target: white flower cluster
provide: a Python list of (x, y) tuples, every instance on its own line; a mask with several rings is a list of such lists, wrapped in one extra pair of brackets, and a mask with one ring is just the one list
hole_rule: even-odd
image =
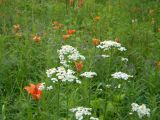
[(101, 55), (102, 58), (109, 58), (111, 56), (107, 55)]
[(85, 72), (80, 75), (80, 76), (88, 78), (94, 78), (92, 77), (96, 76), (98, 75), (94, 72)]
[[(70, 111), (75, 113), (76, 120), (83, 120), (84, 116), (90, 116), (91, 114), (91, 112), (92, 108), (78, 107), (70, 109)], [(90, 117), (90, 120), (100, 120), (98, 118)]]
[(68, 67), (69, 67), (68, 63), (72, 62), (70, 61), (84, 60), (85, 60), (85, 57), (79, 53), (79, 51), (75, 48), (69, 45), (65, 45), (63, 46), (62, 46), (60, 50), (57, 51), (59, 55), (60, 62), (63, 66)]
[(91, 108), (77, 107), (78, 108), (74, 108), (70, 109), (70, 111), (75, 113), (76, 120), (83, 120), (84, 116), (89, 115), (91, 115), (91, 111), (92, 109)]
[(117, 72), (111, 75), (111, 76), (116, 79), (118, 79), (129, 80), (127, 79), (134, 76), (132, 76), (122, 72)]
[(126, 58), (122, 57), (121, 60), (121, 61), (128, 62), (128, 58)]
[(48, 90), (52, 90), (53, 88), (53, 86), (45, 86), (45, 83), (44, 82), (42, 83), (41, 84), (38, 88), (40, 90), (46, 90), (44, 89)]
[(117, 42), (110, 40), (106, 41), (104, 41), (100, 43), (97, 47), (98, 48), (105, 50), (103, 51), (110, 50), (112, 48), (118, 48), (119, 51), (126, 51), (126, 48), (121, 46), (121, 44)]
[(132, 110), (133, 112), (137, 112), (139, 117), (140, 118), (141, 118), (146, 115), (149, 117), (150, 115), (150, 109), (145, 107), (147, 106), (145, 104), (139, 105), (136, 103), (132, 103), (131, 106), (132, 106)]
[(99, 120), (99, 119), (94, 117), (90, 117), (90, 120)]
[(52, 82), (58, 82), (58, 80), (62, 81), (63, 82), (67, 82), (65, 81), (71, 82), (75, 81), (75, 82), (80, 84), (82, 82), (79, 80), (78, 79), (74, 74), (76, 73), (72, 70), (70, 69), (65, 70), (67, 69), (62, 66), (61, 67), (53, 68), (46, 71), (47, 76), (50, 78), (51, 78)]
[(42, 83), (41, 84), (38, 88), (40, 90), (44, 90), (45, 88), (45, 83), (44, 82)]

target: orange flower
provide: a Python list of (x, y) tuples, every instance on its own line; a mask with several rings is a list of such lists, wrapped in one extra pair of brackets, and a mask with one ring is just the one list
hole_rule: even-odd
[(69, 4), (72, 5), (74, 4), (74, 0), (69, 0)]
[(13, 30), (14, 32), (18, 32), (20, 30), (20, 26), (21, 25), (17, 24), (13, 26)]
[(67, 34), (68, 35), (63, 35), (63, 39), (66, 40), (71, 36)]
[(78, 6), (81, 7), (84, 5), (84, 0), (78, 0)]
[(38, 100), (40, 100), (42, 94), (42, 90), (39, 89), (39, 87), (43, 84), (41, 83), (40, 83), (36, 85), (35, 85), (31, 83), (30, 82), (30, 86), (25, 86), (24, 88), (28, 93), (32, 95), (33, 99)]
[(79, 72), (82, 70), (83, 66), (83, 62), (81, 61), (77, 62), (75, 62), (75, 66), (78, 73)]
[(120, 39), (119, 38), (115, 38), (115, 41), (118, 43), (120, 43)]
[(60, 23), (59, 26), (61, 29), (63, 26), (63, 24)]
[(160, 28), (158, 28), (158, 32), (160, 32)]
[(100, 20), (100, 16), (96, 16), (94, 19), (95, 21), (99, 21)]
[(36, 35), (34, 37), (33, 35), (33, 40), (38, 43), (39, 41), (40, 43), (41, 37), (37, 35)]
[(93, 38), (92, 41), (93, 45), (96, 46), (100, 44), (100, 40), (95, 38)]
[(74, 34), (76, 31), (77, 30), (75, 30), (69, 29), (71, 30), (67, 30), (67, 34), (70, 35)]
[(59, 28), (59, 26), (54, 26), (54, 30), (58, 30)]
[(55, 26), (58, 25), (58, 21), (54, 21), (54, 24)]

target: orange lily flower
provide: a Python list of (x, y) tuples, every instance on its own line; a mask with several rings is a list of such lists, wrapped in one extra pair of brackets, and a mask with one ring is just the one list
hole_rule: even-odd
[(21, 25), (17, 24), (13, 26), (13, 30), (15, 33), (19, 31), (20, 30), (20, 26)]
[(94, 19), (95, 21), (99, 21), (100, 20), (100, 16), (96, 16)]
[(54, 21), (54, 25), (58, 25), (58, 21)]
[(59, 28), (59, 26), (54, 26), (54, 30), (58, 30)]
[(80, 72), (82, 70), (83, 66), (83, 62), (81, 61), (77, 62), (75, 62), (75, 66), (77, 71)]
[(60, 23), (59, 26), (61, 29), (63, 26), (63, 24)]
[(68, 35), (63, 35), (63, 39), (66, 40), (71, 36), (67, 34)]
[(38, 43), (39, 41), (40, 43), (41, 37), (37, 35), (36, 35), (34, 37), (33, 35), (33, 40)]
[(67, 30), (67, 34), (70, 35), (74, 34), (76, 31), (77, 30), (73, 30), (69, 29), (71, 30)]
[(115, 41), (118, 43), (120, 43), (120, 39), (119, 38), (115, 38)]
[(100, 44), (100, 40), (95, 38), (93, 38), (92, 41), (93, 45), (96, 46)]
[(74, 4), (74, 0), (69, 0), (69, 4), (72, 5)]
[(84, 0), (78, 0), (78, 6), (81, 7), (84, 5)]
[(28, 92), (28, 93), (32, 95), (33, 99), (38, 100), (40, 100), (42, 94), (42, 90), (39, 89), (39, 87), (43, 84), (41, 83), (40, 83), (36, 85), (35, 85), (31, 83), (30, 86), (27, 86), (23, 88)]

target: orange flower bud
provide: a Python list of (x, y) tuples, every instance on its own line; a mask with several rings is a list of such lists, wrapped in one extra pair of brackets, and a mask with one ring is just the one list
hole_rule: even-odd
[(63, 35), (63, 39), (66, 40), (71, 36), (67, 34), (68, 35)]
[(118, 43), (120, 43), (120, 39), (119, 38), (115, 38), (115, 41)]
[(95, 38), (93, 38), (92, 41), (93, 45), (96, 46), (100, 44), (100, 40)]
[(17, 24), (13, 26), (13, 30), (15, 33), (19, 31), (20, 30), (20, 26), (21, 25)]
[(63, 24), (59, 24), (59, 27), (62, 28), (63, 26)]
[(72, 6), (74, 4), (74, 0), (69, 0), (69, 4)]
[(100, 16), (96, 16), (94, 19), (95, 21), (99, 21), (100, 20)]
[(73, 30), (69, 29), (71, 30), (67, 30), (67, 34), (70, 35), (74, 34), (76, 31), (77, 30)]
[(81, 7), (84, 5), (84, 0), (78, 0), (78, 6)]
[(83, 62), (81, 61), (77, 62), (75, 62), (75, 66), (78, 73), (79, 72), (82, 70), (83, 66)]
[(54, 21), (54, 24), (55, 26), (58, 25), (58, 21)]
[(33, 35), (33, 40), (38, 43), (39, 41), (40, 43), (41, 37), (37, 35), (36, 35), (34, 37)]

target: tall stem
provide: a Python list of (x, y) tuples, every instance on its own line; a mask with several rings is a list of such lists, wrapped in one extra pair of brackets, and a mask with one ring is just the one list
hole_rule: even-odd
[(58, 83), (58, 91), (57, 104), (57, 112), (58, 112), (57, 116), (57, 120), (59, 119), (60, 113), (60, 109), (59, 111), (60, 105), (60, 83)]

